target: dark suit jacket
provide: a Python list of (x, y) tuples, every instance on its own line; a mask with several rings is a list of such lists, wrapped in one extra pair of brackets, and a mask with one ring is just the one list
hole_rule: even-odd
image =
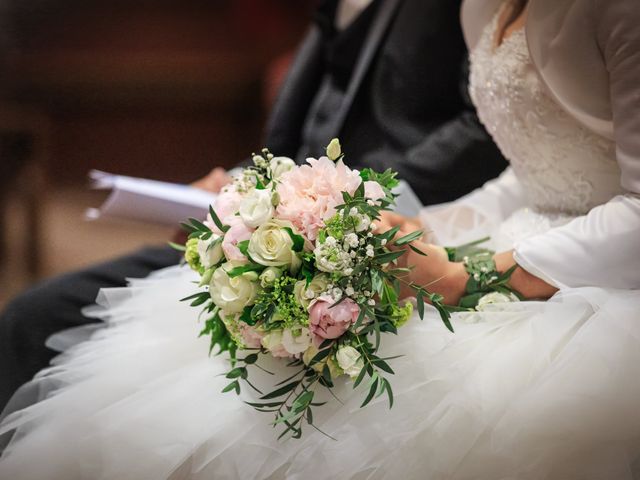
[(300, 47), (268, 122), (265, 144), (276, 154), (299, 158), (322, 155), (318, 145), (326, 145), (333, 136), (340, 137), (347, 163), (356, 168), (369, 167), (381, 170), (391, 167), (410, 183), (425, 205), (452, 200), (480, 186), (503, 171), (506, 162), (478, 120), (467, 93), (467, 56), (459, 22), (460, 0), (381, 0), (345, 96), (341, 102), (341, 108), (332, 110), (329, 129), (318, 131), (318, 138), (302, 142), (303, 127), (309, 120), (309, 110), (319, 90), (326, 68), (323, 52), (323, 36), (317, 26), (313, 25)]

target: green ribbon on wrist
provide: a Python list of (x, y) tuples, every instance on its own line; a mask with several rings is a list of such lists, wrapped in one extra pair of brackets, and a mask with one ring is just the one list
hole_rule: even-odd
[(481, 298), (490, 293), (496, 292), (508, 295), (516, 295), (521, 301), (522, 297), (517, 291), (510, 287), (509, 282), (511, 276), (517, 267), (516, 264), (503, 273), (499, 273), (493, 258), (493, 252), (486, 251), (462, 258), (467, 272), (470, 276), (466, 284), (465, 290), (465, 294), (460, 300), (459, 307), (471, 309), (475, 309)]

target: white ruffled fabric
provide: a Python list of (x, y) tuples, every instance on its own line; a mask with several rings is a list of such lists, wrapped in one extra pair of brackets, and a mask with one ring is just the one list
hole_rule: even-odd
[[(637, 287), (640, 199), (603, 190), (601, 173), (617, 178), (617, 164), (607, 156), (611, 149), (592, 136), (584, 136), (580, 126), (550, 103), (528, 61), (524, 35), (516, 35), (494, 54), (491, 50), (491, 27), (472, 58), (472, 90), (482, 118), (517, 170), (459, 201), (426, 210), (425, 219), (441, 243), (453, 245), (491, 235), (496, 249), (515, 248), (520, 263), (563, 288), (549, 301), (494, 305), (482, 312), (453, 315), (454, 335), (445, 329), (435, 312), (428, 311), (424, 322), (415, 318), (396, 336), (384, 336), (382, 355), (406, 355), (392, 362), (395, 406), (389, 411), (384, 397), (359, 410), (367, 386), (353, 391), (346, 380), (335, 389), (344, 404), (332, 400), (314, 413), (316, 424), (337, 442), (307, 427), (302, 439), (278, 442), (269, 415), (256, 412), (232, 394), (220, 394), (227, 381), (218, 375), (229, 369), (225, 357), (208, 357), (208, 339), (199, 337), (198, 311), (177, 300), (193, 292), (194, 273), (178, 266), (132, 282), (129, 288), (102, 291), (92, 314), (100, 316), (107, 325), (84, 343), (79, 331), (59, 335), (50, 342), (67, 350), (15, 397), (10, 414), (0, 423), (0, 435), (15, 432), (0, 461), (0, 478), (69, 480), (80, 479), (306, 479), (414, 479), (445, 480), (640, 479), (640, 291), (607, 288), (603, 285)], [(266, 366), (285, 378), (285, 364), (272, 359)], [(259, 387), (273, 384), (274, 379), (253, 369)], [(561, 203), (577, 217), (547, 212)], [(245, 388), (243, 400), (255, 400), (257, 395)], [(602, 288), (580, 286), (585, 280)], [(586, 164), (584, 152), (594, 154)]]
[[(565, 290), (547, 302), (526, 302), (492, 306), (492, 311), (454, 316), (455, 335), (447, 331), (433, 311), (422, 322), (415, 317), (397, 336), (384, 337), (384, 355), (405, 354), (391, 363), (397, 374), (391, 378), (396, 396), (394, 409), (389, 410), (384, 396), (362, 410), (358, 408), (366, 392), (362, 386), (354, 392), (347, 381), (336, 390), (344, 405), (334, 400), (316, 411), (317, 426), (336, 438), (336, 442), (307, 427), (302, 439), (277, 442), (270, 415), (255, 412), (234, 395), (219, 393), (227, 381), (218, 375), (229, 368), (224, 356), (208, 357), (207, 339), (198, 338), (197, 310), (177, 301), (193, 289), (193, 274), (185, 268), (175, 267), (132, 283), (132, 287), (101, 292), (98, 313), (108, 324), (88, 341), (71, 348), (25, 390), (38, 390), (44, 400), (5, 418), (0, 431), (18, 430), (0, 461), (0, 478), (27, 479), (336, 479), (546, 479), (639, 479), (640, 437), (640, 321), (640, 299), (637, 293), (589, 288)], [(268, 366), (284, 379), (285, 364), (274, 360)], [(253, 369), (259, 384), (268, 385), (274, 379)], [(245, 388), (244, 401), (258, 396)]]

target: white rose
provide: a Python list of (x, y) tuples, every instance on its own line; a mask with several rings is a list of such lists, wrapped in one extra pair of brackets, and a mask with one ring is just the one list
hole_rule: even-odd
[(476, 311), (482, 311), (486, 309), (488, 305), (515, 302), (519, 301), (518, 297), (511, 293), (508, 295), (503, 293), (497, 292), (493, 292), (487, 294), (480, 298), (476, 307)]
[(255, 189), (250, 193), (241, 201), (239, 209), (239, 214), (243, 221), (248, 227), (255, 228), (271, 219), (274, 213), (274, 208), (272, 202), (272, 191), (269, 189)]
[(274, 267), (268, 267), (261, 273), (259, 277), (261, 285), (264, 289), (274, 284), (275, 280), (281, 277), (283, 273), (281, 269)]
[(262, 338), (261, 342), (264, 348), (268, 350), (272, 350), (282, 345), (283, 335), (282, 330), (272, 330), (266, 335)]
[(222, 248), (221, 235), (214, 234), (207, 240), (198, 239), (197, 249), (202, 266), (207, 270), (221, 261), (224, 255)]
[[(338, 365), (333, 356), (329, 356), (323, 360), (314, 364), (312, 367), (317, 373), (322, 373), (325, 365), (329, 366), (330, 373), (332, 378), (337, 378), (344, 373)], [(304, 353), (302, 359), (304, 364), (308, 366), (313, 358), (320, 352), (312, 343)]]
[(233, 262), (228, 262), (217, 268), (213, 274), (210, 286), (210, 294), (215, 304), (229, 314), (238, 313), (242, 312), (245, 307), (250, 305), (254, 302), (258, 292), (257, 276), (255, 272), (250, 272), (234, 277), (229, 277), (228, 273), (231, 269), (241, 264)]
[(271, 159), (270, 164), (271, 178), (276, 180), (280, 178), (283, 174), (291, 170), (296, 166), (295, 162), (291, 159), (287, 157), (275, 157)]
[(329, 277), (325, 274), (320, 274), (315, 276), (307, 287), (306, 280), (297, 281), (294, 287), (294, 294), (297, 301), (301, 305), (307, 310), (312, 300), (326, 291), (329, 283)]
[(256, 262), (265, 266), (272, 266), (276, 267), (289, 266), (291, 271), (297, 271), (301, 264), (301, 260), (296, 252), (293, 251), (293, 242), (290, 235), (283, 227), (294, 228), (290, 222), (273, 219), (263, 224), (254, 231), (249, 241), (248, 252), (251, 258)]
[(307, 328), (303, 328), (294, 334), (294, 332), (290, 329), (285, 329), (282, 334), (282, 344), (287, 352), (288, 352), (292, 355), (296, 355), (305, 352), (309, 347), (311, 343), (311, 338), (309, 330)]
[(350, 346), (344, 346), (337, 351), (336, 355), (336, 359), (340, 368), (342, 368), (345, 373), (353, 378), (358, 376), (364, 366), (364, 363), (360, 353), (354, 348)]

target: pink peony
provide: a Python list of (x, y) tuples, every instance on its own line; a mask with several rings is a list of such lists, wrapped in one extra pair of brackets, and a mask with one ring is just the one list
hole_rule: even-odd
[(281, 177), (277, 190), (280, 200), (277, 210), (277, 217), (291, 221), (298, 231), (312, 241), (316, 239), (318, 230), (324, 226), (324, 221), (328, 219), (335, 214), (335, 207), (343, 203), (342, 191), (353, 194), (362, 181), (358, 172), (350, 169), (340, 161), (335, 163), (326, 157), (322, 157), (318, 159), (307, 159), (308, 165), (304, 165), (284, 173)]
[(365, 193), (365, 197), (372, 200), (376, 201), (381, 199), (385, 197), (385, 193), (383, 189), (380, 184), (374, 181), (366, 181), (364, 184)]
[[(243, 196), (237, 191), (233, 185), (229, 185), (219, 194), (214, 203), (213, 208), (216, 214), (223, 224), (228, 224), (232, 223), (241, 203)], [(207, 219), (204, 223), (216, 233), (221, 234), (220, 230), (216, 226), (210, 214), (208, 214)]]
[(349, 328), (352, 324), (356, 322), (360, 312), (358, 305), (352, 300), (348, 298), (335, 306), (330, 307), (335, 303), (332, 298), (325, 296), (321, 296), (311, 304), (309, 313), (310, 319), (310, 328), (315, 346), (319, 346), (325, 339), (336, 339), (343, 335)]
[(247, 348), (260, 348), (262, 339), (264, 335), (251, 326), (242, 321), (238, 322), (240, 333), (244, 343)]
[(237, 261), (246, 261), (247, 259), (240, 251), (237, 245), (239, 242), (250, 239), (253, 229), (251, 229), (244, 224), (239, 217), (231, 217), (232, 222), (226, 222), (232, 225), (230, 228), (225, 234), (222, 244), (222, 248), (226, 258), (230, 261), (234, 260)]

